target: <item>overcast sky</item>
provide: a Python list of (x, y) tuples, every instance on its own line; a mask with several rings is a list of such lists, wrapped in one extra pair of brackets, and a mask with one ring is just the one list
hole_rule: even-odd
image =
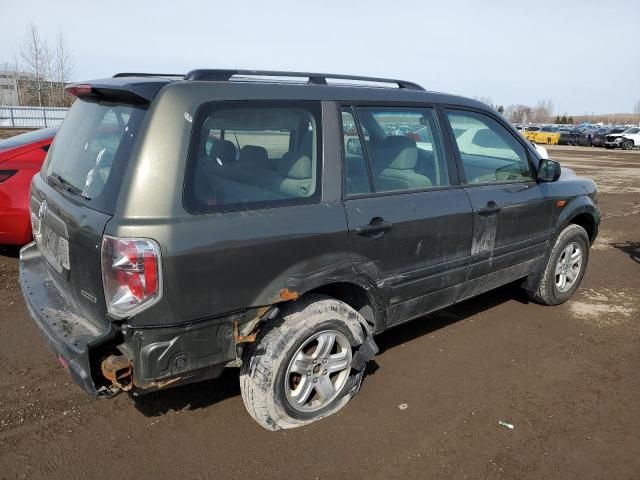
[(631, 112), (636, 101), (640, 100), (640, 0), (548, 0), (522, 1), (508, 0), (478, 1), (474, 0), (418, 1), (371, 0), (287, 1), (283, 0), (221, 1), (110, 0), (105, 2), (54, 0), (31, 0), (19, 2), (0, 1), (0, 63), (13, 59), (31, 21), (38, 26), (43, 36), (52, 43), (60, 30), (71, 46), (75, 65), (74, 80), (104, 77), (122, 71), (185, 72), (196, 67), (316, 71), (405, 78), (420, 83), (427, 89), (471, 96), (489, 97), (497, 104), (523, 103), (531, 105), (540, 99), (552, 99), (556, 112), (573, 114)]

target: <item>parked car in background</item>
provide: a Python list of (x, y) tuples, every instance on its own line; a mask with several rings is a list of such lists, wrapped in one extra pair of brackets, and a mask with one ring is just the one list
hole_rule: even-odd
[(592, 146), (592, 130), (587, 128), (582, 127), (580, 128), (576, 128), (570, 131), (569, 136), (569, 144), (576, 146)]
[(22, 134), (0, 141), (0, 245), (23, 245), (29, 242), (32, 237), (29, 213), (29, 188), (32, 178), (40, 169), (58, 128), (48, 128)]
[(536, 144), (540, 144), (555, 145), (559, 143), (560, 133), (556, 127), (551, 126), (547, 125), (543, 125), (535, 130), (528, 130), (524, 133), (525, 137)]
[(565, 129), (560, 129), (559, 132), (558, 145), (571, 145), (572, 143), (572, 137), (571, 130)]
[(627, 129), (620, 133), (607, 134), (604, 144), (605, 148), (621, 148), (626, 150), (630, 150), (636, 146), (640, 146), (640, 127), (633, 127)]
[(597, 129), (592, 138), (592, 142), (593, 146), (603, 147), (606, 140), (606, 136), (609, 135), (625, 132), (626, 127), (618, 127), (610, 128), (604, 127), (604, 128)]

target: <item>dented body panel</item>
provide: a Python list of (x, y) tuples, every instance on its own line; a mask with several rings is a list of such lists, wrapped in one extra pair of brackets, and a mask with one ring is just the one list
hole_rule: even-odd
[[(384, 302), (385, 309), (396, 312), (403, 303), (432, 292), (445, 291), (450, 287), (464, 283), (467, 276), (472, 235), (472, 221), (470, 204), (467, 196), (460, 187), (436, 191), (412, 193), (348, 200), (344, 202), (349, 225), (349, 249), (355, 270), (377, 287)], [(358, 235), (356, 228), (367, 224), (373, 217), (381, 217), (394, 224), (390, 232), (379, 238)], [(407, 320), (425, 313), (417, 310), (412, 314), (408, 311), (400, 317), (392, 313), (385, 323), (385, 327)], [(434, 305), (451, 304), (457, 300), (456, 296), (445, 295)]]

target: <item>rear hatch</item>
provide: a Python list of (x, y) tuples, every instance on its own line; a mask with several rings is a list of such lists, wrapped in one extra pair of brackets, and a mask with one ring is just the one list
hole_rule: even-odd
[(102, 98), (78, 98), (70, 110), (49, 151), (41, 172), (34, 177), (31, 188), (30, 207), (35, 239), (39, 249), (46, 261), (50, 276), (60, 293), (80, 311), (86, 319), (101, 330), (108, 325), (101, 273), (101, 243), (105, 226), (114, 213), (123, 176), (146, 112), (147, 104), (130, 104)]

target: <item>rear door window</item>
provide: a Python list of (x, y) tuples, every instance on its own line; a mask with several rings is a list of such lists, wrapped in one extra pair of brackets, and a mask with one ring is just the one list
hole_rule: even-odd
[(319, 102), (261, 102), (240, 101), (210, 103), (200, 108), (194, 121), (194, 132), (191, 141), (184, 198), (187, 210), (197, 213), (265, 208), (286, 205), (318, 202), (320, 194), (320, 128), (321, 122)]
[[(363, 132), (366, 130), (364, 149), (370, 166), (375, 192), (408, 191), (451, 185), (442, 140), (434, 109), (425, 107), (356, 107), (356, 116)], [(365, 193), (360, 186), (357, 191), (349, 191), (349, 184), (356, 183), (352, 177), (356, 170), (347, 169), (346, 177), (347, 193)], [(348, 155), (344, 160), (354, 162)], [(357, 185), (365, 185), (360, 179)], [(362, 177), (360, 168), (357, 173)]]
[(108, 204), (112, 207), (112, 202), (100, 202), (99, 200), (108, 184), (117, 183), (111, 177), (117, 166), (124, 167), (128, 159), (131, 147), (137, 135), (137, 131), (145, 112), (145, 107), (106, 102), (78, 99), (67, 115), (49, 151), (43, 170), (48, 180), (62, 186), (64, 190), (83, 197), (85, 201)]

